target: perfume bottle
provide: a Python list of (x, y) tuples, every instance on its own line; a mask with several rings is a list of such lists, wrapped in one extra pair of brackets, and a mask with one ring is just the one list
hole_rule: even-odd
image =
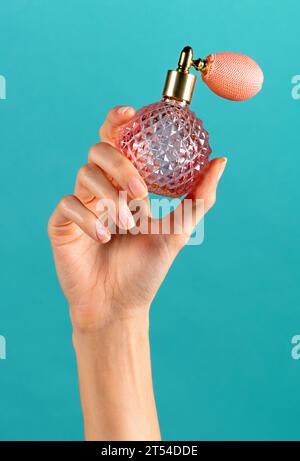
[(258, 64), (246, 55), (235, 53), (221, 53), (210, 55), (205, 59), (193, 59), (193, 51), (191, 47), (185, 47), (180, 54), (177, 70), (168, 70), (161, 101), (139, 109), (132, 120), (120, 129), (117, 146), (130, 160), (138, 170), (145, 181), (150, 192), (171, 197), (179, 197), (189, 192), (198, 180), (203, 169), (208, 162), (211, 151), (208, 133), (205, 129), (202, 122), (190, 109), (190, 105), (196, 80), (196, 76), (190, 73), (191, 66), (202, 73), (202, 79), (213, 92), (224, 98), (239, 101), (247, 99), (255, 95), (261, 88), (263, 81), (263, 74)]

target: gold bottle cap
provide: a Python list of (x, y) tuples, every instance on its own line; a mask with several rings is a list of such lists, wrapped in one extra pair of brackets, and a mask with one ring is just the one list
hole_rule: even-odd
[(165, 85), (163, 91), (163, 96), (173, 98), (177, 100), (189, 102), (191, 101), (196, 80), (196, 76), (188, 73), (186, 74), (179, 71), (169, 70), (166, 78)]
[(177, 70), (168, 70), (163, 92), (163, 96), (169, 97), (177, 100), (184, 101), (190, 103), (195, 85), (196, 80), (196, 76), (189, 73), (191, 66), (195, 67), (198, 70), (202, 70), (205, 65), (205, 61), (200, 59), (196, 61), (193, 60), (193, 51), (191, 47), (187, 46), (182, 51), (179, 59), (178, 66)]

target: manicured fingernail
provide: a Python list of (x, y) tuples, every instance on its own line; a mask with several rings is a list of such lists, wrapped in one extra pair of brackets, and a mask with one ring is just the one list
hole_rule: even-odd
[(132, 214), (130, 210), (126, 204), (123, 205), (122, 204), (119, 210), (119, 222), (123, 229), (130, 229), (134, 227), (135, 227), (135, 222)]
[(132, 107), (128, 106), (123, 106), (119, 108), (118, 107), (117, 113), (121, 115), (125, 115), (128, 111), (129, 114), (129, 111), (133, 111), (134, 113), (134, 109)]
[(107, 228), (103, 225), (101, 221), (98, 219), (96, 222), (96, 231), (97, 237), (102, 243), (106, 243), (107, 242), (111, 239), (111, 235)]
[(217, 180), (219, 181), (225, 169), (227, 161), (227, 159), (225, 156), (223, 159), (222, 166), (221, 164), (220, 169), (218, 174), (218, 178)]
[(148, 190), (146, 185), (143, 180), (136, 177), (132, 177), (127, 183), (128, 189), (130, 193), (134, 198), (141, 199), (147, 196), (148, 194)]

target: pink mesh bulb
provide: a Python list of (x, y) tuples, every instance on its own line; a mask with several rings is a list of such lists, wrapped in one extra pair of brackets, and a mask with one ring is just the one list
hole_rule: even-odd
[(260, 90), (262, 86), (264, 77), (261, 69), (255, 61), (249, 57), (243, 54), (228, 52), (224, 52), (210, 55), (206, 58), (208, 65), (207, 69), (202, 75), (202, 79), (213, 92), (224, 98), (235, 101), (242, 101), (250, 98), (256, 95)]
[(211, 151), (208, 140), (208, 133), (203, 127), (202, 121), (190, 110), (187, 103), (169, 99), (164, 97), (160, 102), (154, 103), (139, 110), (130, 122), (120, 129), (118, 146), (138, 170), (147, 184), (149, 191), (161, 195), (172, 197), (179, 197), (189, 192), (198, 180), (202, 170), (207, 163)]

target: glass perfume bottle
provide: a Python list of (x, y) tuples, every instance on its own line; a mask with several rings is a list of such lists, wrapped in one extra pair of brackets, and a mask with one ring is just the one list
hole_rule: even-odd
[(150, 192), (171, 197), (179, 197), (191, 191), (203, 169), (208, 162), (211, 151), (208, 133), (203, 126), (202, 122), (190, 109), (190, 105), (196, 80), (196, 76), (188, 72), (192, 67), (202, 72), (202, 80), (219, 96), (234, 100), (242, 100), (247, 99), (258, 92), (262, 84), (262, 73), (258, 65), (249, 57), (235, 53), (221, 53), (209, 56), (205, 60), (201, 59), (193, 60), (193, 51), (191, 47), (185, 47), (181, 53), (177, 70), (168, 70), (161, 101), (144, 107), (137, 111), (132, 120), (120, 129), (117, 146), (130, 160), (139, 171), (146, 183)]

